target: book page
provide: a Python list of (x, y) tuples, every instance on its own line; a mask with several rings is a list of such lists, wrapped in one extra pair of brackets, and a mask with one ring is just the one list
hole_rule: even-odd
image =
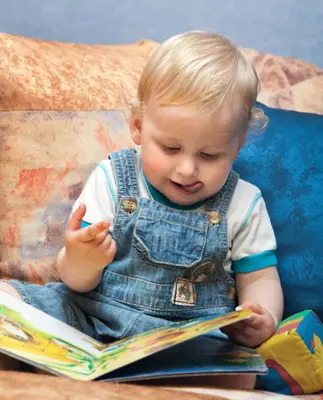
[(172, 378), (190, 375), (191, 380), (195, 376), (217, 375), (230, 374), (263, 374), (267, 372), (267, 368), (264, 361), (255, 349), (234, 344), (216, 335), (203, 335), (151, 355), (147, 357), (113, 371), (101, 377), (105, 381), (131, 381), (149, 379)]
[(216, 316), (212, 315), (174, 323), (170, 325), (146, 332), (121, 340), (115, 342), (102, 349), (102, 355), (98, 361), (95, 372), (93, 372), (93, 377), (98, 377), (112, 371), (153, 354), (159, 352), (183, 342), (199, 336), (230, 324), (249, 318), (252, 314), (252, 310), (244, 310), (237, 312), (237, 311), (226, 314), (222, 316)]
[(246, 310), (239, 312), (234, 312), (218, 317), (213, 315), (179, 322), (104, 345), (79, 331), (27, 304), (5, 293), (0, 293), (0, 351), (10, 354), (31, 364), (58, 374), (81, 380), (91, 380), (115, 370), (121, 367), (173, 346), (211, 331), (242, 320), (248, 318), (252, 315), (252, 311)]
[(57, 374), (67, 375), (73, 378), (80, 379), (89, 379), (93, 372), (97, 359), (100, 355), (100, 350), (102, 344), (75, 329), (60, 321), (6, 293), (0, 292), (0, 350), (8, 355), (12, 355), (31, 364), (50, 371)]

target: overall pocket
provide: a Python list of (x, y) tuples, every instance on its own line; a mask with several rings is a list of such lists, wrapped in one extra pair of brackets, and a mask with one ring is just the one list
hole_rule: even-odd
[(134, 242), (138, 257), (142, 261), (146, 260), (155, 263), (173, 266), (189, 267), (201, 261), (203, 256), (206, 241), (208, 224), (207, 216), (203, 213), (185, 212), (169, 209), (158, 204), (158, 208), (156, 207), (141, 208), (137, 220), (134, 235)]

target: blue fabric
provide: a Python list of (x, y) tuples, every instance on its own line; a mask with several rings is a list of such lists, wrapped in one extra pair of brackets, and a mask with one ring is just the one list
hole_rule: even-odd
[(277, 254), (280, 275), (283, 287), (285, 299), (285, 317), (305, 309), (312, 309), (323, 320), (323, 298), (322, 294), (323, 282), (323, 221), (322, 217), (323, 209), (323, 116), (312, 114), (274, 109), (258, 104), (270, 119), (269, 125), (265, 133), (256, 138), (252, 138), (242, 150), (234, 167), (241, 177), (258, 186), (262, 191), (276, 235), (278, 247)]
[[(126, 304), (137, 307), (153, 315), (175, 319), (190, 318), (229, 311), (234, 308), (234, 299), (230, 297), (230, 291), (234, 285), (234, 280), (223, 268), (223, 263), (228, 251), (228, 237), (226, 215), (238, 178), (237, 173), (231, 172), (226, 183), (220, 192), (210, 198), (206, 205), (206, 211), (217, 211), (223, 217), (215, 227), (209, 222), (207, 212), (200, 213), (178, 210), (163, 205), (155, 201), (138, 197), (139, 187), (135, 169), (135, 154), (133, 148), (111, 154), (118, 190), (119, 205), (114, 224), (113, 235), (117, 244), (117, 252), (113, 263), (105, 270), (99, 289), (103, 293)], [(138, 205), (129, 213), (129, 203)]]

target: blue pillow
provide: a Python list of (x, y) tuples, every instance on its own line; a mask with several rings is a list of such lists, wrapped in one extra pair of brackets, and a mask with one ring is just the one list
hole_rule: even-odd
[(323, 320), (323, 169), (323, 116), (313, 114), (275, 109), (258, 104), (264, 111), (270, 121), (266, 132), (253, 140), (242, 149), (234, 167), (242, 178), (258, 186), (263, 194), (276, 236), (278, 247), (277, 251), (279, 272), (283, 286), (285, 301), (285, 318), (297, 312), (307, 309), (311, 309)]

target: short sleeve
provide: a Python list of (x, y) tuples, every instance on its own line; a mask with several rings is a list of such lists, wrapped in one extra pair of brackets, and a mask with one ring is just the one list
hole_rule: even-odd
[(250, 272), (277, 264), (276, 253), (276, 241), (274, 233), (267, 211), (265, 203), (260, 192), (258, 192), (249, 206), (245, 214), (239, 229), (232, 241), (231, 257), (232, 261), (232, 272), (239, 273)]
[[(103, 221), (108, 221), (113, 224), (116, 208), (116, 186), (112, 172), (111, 163), (109, 160), (103, 161), (97, 166), (88, 179), (79, 197), (74, 204), (72, 212), (76, 210), (80, 203), (84, 203), (86, 206), (86, 212), (82, 222), (82, 227), (95, 223)], [(112, 224), (110, 228), (111, 230), (113, 228)]]

